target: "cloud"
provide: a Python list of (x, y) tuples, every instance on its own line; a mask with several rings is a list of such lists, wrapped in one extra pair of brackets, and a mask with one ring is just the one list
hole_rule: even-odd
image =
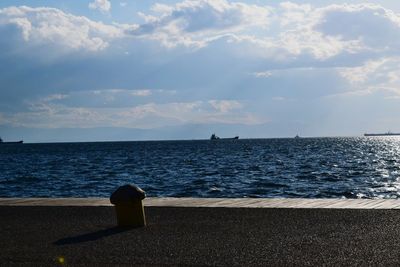
[(208, 102), (213, 108), (222, 113), (226, 113), (230, 111), (235, 109), (239, 109), (243, 107), (243, 105), (239, 102), (235, 100), (209, 100)]
[(121, 37), (123, 33), (123, 30), (113, 25), (107, 25), (99, 22), (95, 22), (83, 16), (75, 16), (64, 12), (58, 9), (45, 7), (33, 8), (25, 6), (19, 7), (12, 7), (0, 9), (0, 34), (4, 36), (4, 31), (11, 31), (22, 38), (22, 43), (18, 43), (19, 47), (24, 43), (28, 46), (55, 46), (59, 49), (51, 49), (62, 53), (66, 50), (75, 50), (98, 51), (103, 50), (108, 47), (111, 40)]
[(137, 96), (141, 97), (145, 96), (149, 96), (153, 94), (153, 91), (159, 92), (163, 92), (159, 90), (142, 89), (138, 90), (120, 89), (102, 89), (104, 90), (99, 90), (87, 91), (84, 93), (92, 93), (95, 95), (103, 96), (106, 95), (123, 95), (124, 97), (129, 95), (133, 96)]
[(315, 117), (316, 112), (312, 108), (319, 98), (328, 95), (340, 94), (360, 97), (368, 92), (385, 91), (385, 97), (397, 98), (399, 85), (400, 32), (399, 15), (381, 6), (363, 3), (355, 5), (342, 4), (319, 7), (288, 2), (272, 6), (225, 1), (195, 0), (169, 4), (156, 4), (148, 11), (142, 11), (143, 24), (102, 23), (53, 8), (12, 7), (0, 9), (0, 68), (0, 81), (2, 93), (0, 100), (1, 120), (10, 124), (37, 127), (79, 127), (120, 126), (145, 128), (190, 123), (231, 123), (254, 124), (263, 121), (272, 114), (284, 123), (304, 110), (304, 120)]
[[(268, 6), (255, 5), (221, 0), (217, 1), (197, 0), (181, 2), (173, 5), (157, 4), (152, 7), (153, 13), (148, 14), (140, 13), (146, 23), (127, 27), (127, 33), (138, 38), (159, 41), (164, 47), (171, 48), (181, 46), (198, 49), (206, 47), (223, 39), (226, 47), (232, 47), (232, 51), (255, 55), (279, 61), (297, 61), (307, 56), (319, 61), (324, 61), (342, 55), (352, 55), (360, 53), (376, 54), (381, 52), (398, 53), (400, 30), (400, 16), (391, 11), (380, 6), (371, 4), (337, 5), (331, 5), (317, 8), (309, 4), (303, 5), (287, 2), (281, 4), (275, 8)], [(271, 28), (272, 23), (275, 28)]]
[[(294, 59), (301, 55), (310, 55), (319, 60), (325, 60), (344, 53), (355, 53), (372, 50), (371, 43), (365, 42), (371, 34), (366, 31), (360, 32), (350, 32), (344, 37), (331, 29), (337, 25), (337, 20), (334, 14), (340, 13), (343, 18), (347, 18), (348, 24), (368, 26), (361, 20), (380, 8), (382, 16), (374, 22), (381, 28), (381, 32), (391, 32), (383, 37), (382, 45), (385, 38), (398, 39), (392, 37), (400, 33), (397, 26), (398, 16), (379, 6), (366, 4), (352, 5), (332, 5), (322, 8), (316, 8), (309, 5), (299, 5), (289, 2), (281, 4), (278, 8), (240, 3), (233, 3), (225, 1), (185, 1), (174, 5), (157, 4), (152, 7), (153, 14), (140, 13), (144, 20), (144, 24), (127, 27), (127, 33), (138, 38), (158, 41), (167, 48), (172, 48), (179, 46), (197, 48), (203, 48), (223, 38), (226, 46), (246, 46), (251, 47), (266, 58), (283, 59)], [(279, 26), (278, 30), (279, 34), (269, 28), (272, 23)], [(360, 14), (350, 21), (354, 14), (355, 10)], [(347, 31), (345, 26), (342, 31)], [(247, 50), (241, 53), (249, 53)]]
[(132, 95), (137, 96), (148, 96), (152, 94), (151, 90), (147, 89), (143, 89), (141, 90), (135, 90), (131, 92)]
[[(126, 55), (133, 53), (130, 48), (141, 42), (147, 42), (153, 45), (160, 45), (168, 49), (187, 47), (192, 51), (221, 43), (234, 55), (252, 56), (279, 62), (290, 62), (304, 60), (308, 57), (316, 61), (325, 61), (341, 55), (353, 55), (361, 53), (377, 54), (381, 53), (398, 54), (400, 43), (400, 16), (392, 11), (374, 4), (338, 5), (330, 5), (318, 8), (311, 5), (302, 5), (286, 2), (275, 7), (220, 0), (187, 0), (173, 4), (154, 4), (149, 13), (139, 13), (144, 20), (144, 24), (106, 24), (92, 21), (85, 17), (65, 13), (59, 9), (48, 8), (11, 7), (0, 10), (0, 25), (13, 26), (26, 43), (47, 44), (55, 44), (61, 47), (77, 50), (102, 51), (114, 44), (115, 48), (124, 46)], [(96, 1), (89, 4), (94, 7), (107, 7), (108, 1)]]
[(96, 10), (98, 10), (104, 13), (107, 12), (109, 12), (111, 8), (111, 3), (107, 0), (94, 0), (94, 1), (89, 3), (88, 7), (91, 9)]
[[(287, 2), (278, 5), (280, 6), (272, 11), (274, 15), (270, 21), (276, 28), (277, 35), (268, 30), (261, 34), (245, 35), (241, 32), (235, 32), (235, 41), (239, 43), (250, 43), (254, 49), (267, 51), (271, 52), (263, 54), (268, 58), (294, 61), (305, 60), (304, 56), (312, 56), (313, 60), (324, 61), (337, 58), (342, 55), (350, 57), (351, 55), (362, 54), (371, 57), (384, 53), (388, 55), (399, 54), (400, 40), (400, 15), (379, 5), (369, 4), (353, 4), (329, 5), (317, 8), (309, 4), (298, 4)], [(279, 57), (273, 55), (280, 55)]]
[(280, 25), (284, 26), (285, 27), (291, 26), (298, 27), (302, 25), (303, 23), (307, 24), (311, 22), (312, 23), (314, 19), (314, 16), (309, 16), (312, 12), (314, 8), (309, 4), (298, 4), (290, 2), (284, 2), (280, 4), (280, 8), (282, 11), (280, 12), (279, 19)]
[[(347, 53), (351, 54), (362, 53), (379, 54), (384, 53), (391, 54), (393, 53), (398, 54), (398, 50), (400, 46), (400, 16), (392, 11), (378, 5), (365, 3), (363, 4), (353, 4), (331, 5), (320, 8), (312, 9), (307, 13), (310, 15), (308, 27), (306, 27), (305, 36), (309, 36), (318, 41), (318, 35), (321, 42), (319, 42), (321, 47), (327, 46), (331, 48), (327, 56), (333, 56), (342, 53)], [(322, 50), (318, 48), (314, 51)], [(318, 43), (314, 44), (318, 47)], [(314, 52), (315, 56), (318, 53)]]
[(188, 0), (169, 7), (157, 5), (152, 8), (157, 14), (158, 19), (152, 21), (153, 26), (164, 27), (175, 25), (180, 30), (187, 33), (194, 32), (205, 32), (207, 31), (219, 33), (229, 31), (229, 32), (242, 30), (246, 27), (259, 26), (264, 27), (268, 26), (269, 22), (270, 8), (242, 3), (236, 2), (230, 2), (223, 0)]
[(388, 59), (379, 59), (381, 60), (371, 61), (367, 61), (364, 65), (357, 67), (352, 67), (339, 69), (339, 73), (352, 84), (357, 84), (364, 83), (368, 80), (371, 75), (376, 73), (382, 65), (383, 65), (388, 62)]
[(328, 36), (332, 36), (337, 37), (344, 41), (359, 41), (362, 46), (371, 49), (383, 50), (398, 49), (400, 44), (400, 16), (392, 11), (384, 8), (378, 5), (368, 3), (356, 5), (334, 5), (319, 9), (321, 18), (314, 26), (315, 30), (319, 31)]
[[(154, 89), (139, 89), (135, 90), (125, 89), (103, 89), (99, 90), (94, 90), (72, 91), (67, 94), (54, 94), (25, 101), (25, 103), (36, 105), (39, 103), (51, 103), (57, 105), (61, 105), (68, 107), (97, 108), (114, 108), (121, 107), (125, 108), (138, 105), (142, 105), (153, 101), (157, 101), (163, 103), (169, 100), (175, 91)], [(165, 101), (160, 101), (159, 98), (165, 99)]]
[(128, 31), (131, 35), (136, 36), (148, 37), (160, 41), (167, 47), (172, 47), (179, 45), (198, 47), (202, 47), (217, 36), (226, 33), (236, 32), (254, 27), (259, 27), (263, 28), (269, 25), (270, 8), (236, 2), (232, 3), (224, 0), (188, 0), (172, 5), (156, 4), (152, 7), (153, 15), (140, 14), (145, 21), (145, 23)]
[(389, 92), (393, 95), (400, 95), (400, 57), (393, 57), (391, 58), (384, 58), (377, 60), (371, 60), (360, 66), (344, 68), (339, 68), (338, 71), (340, 75), (352, 84), (352, 91), (359, 92), (366, 92), (363, 94), (369, 94), (376, 91), (384, 91)]
[(254, 72), (253, 75), (258, 78), (265, 78), (269, 77), (273, 75), (272, 72), (273, 71), (265, 71), (263, 72)]
[(11, 113), (0, 112), (1, 124), (11, 125), (15, 127), (46, 128), (81, 128), (104, 127), (119, 127), (148, 129), (161, 127), (171, 125), (181, 125), (189, 123), (205, 124), (218, 122), (221, 123), (234, 124), (238, 123), (250, 125), (257, 124), (264, 122), (249, 112), (235, 112), (235, 110), (242, 108), (242, 104), (234, 100), (219, 100), (180, 102), (156, 103), (152, 102), (140, 105), (121, 107), (97, 107), (69, 106), (60, 101), (71, 98), (71, 95), (50, 95), (34, 101), (27, 102), (28, 108), (26, 111)]

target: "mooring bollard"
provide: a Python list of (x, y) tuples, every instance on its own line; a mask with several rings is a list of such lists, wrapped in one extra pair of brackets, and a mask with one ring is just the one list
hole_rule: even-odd
[(118, 224), (118, 226), (125, 227), (141, 227), (146, 225), (144, 210), (142, 201), (145, 197), (145, 192), (137, 186), (131, 185), (125, 185), (120, 187), (113, 193), (110, 198), (110, 202), (115, 205), (116, 212)]

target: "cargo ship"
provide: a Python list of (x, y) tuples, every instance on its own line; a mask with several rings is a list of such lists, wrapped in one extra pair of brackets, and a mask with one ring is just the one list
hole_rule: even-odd
[(239, 139), (239, 136), (237, 136), (230, 138), (221, 138), (217, 136), (216, 135), (215, 133), (211, 135), (210, 140), (232, 140)]
[(0, 136), (0, 145), (3, 144), (22, 144), (23, 142), (23, 140), (11, 142), (4, 142)]
[(393, 133), (389, 131), (390, 132), (384, 133), (365, 133), (364, 136), (400, 136), (400, 133)]

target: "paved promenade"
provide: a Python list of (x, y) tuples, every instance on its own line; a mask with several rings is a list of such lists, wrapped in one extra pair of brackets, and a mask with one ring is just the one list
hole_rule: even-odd
[[(322, 199), (278, 198), (269, 199), (261, 198), (167, 198), (148, 198), (144, 199), (144, 205), (150, 207), (215, 207), (238, 208), (305, 208), (351, 209), (400, 209), (400, 200), (394, 199)], [(0, 206), (88, 206), (111, 206), (110, 202), (108, 198), (0, 198)]]
[(252, 199), (194, 199), (150, 198), (145, 201), (146, 207), (147, 227), (134, 229), (123, 229), (116, 227), (114, 210), (105, 199), (0, 199), (0, 266), (127, 266), (131, 265), (150, 266), (306, 266), (400, 266), (400, 217), (399, 200), (346, 200)]

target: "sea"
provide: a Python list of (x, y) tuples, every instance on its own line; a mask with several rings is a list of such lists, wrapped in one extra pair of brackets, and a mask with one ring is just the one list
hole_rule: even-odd
[(149, 197), (259, 198), (400, 198), (400, 137), (386, 137), (290, 138), (270, 139), (204, 140), (111, 142), (63, 143), (15, 144), (0, 144), (0, 197), (107, 197), (120, 186), (126, 184), (135, 184), (142, 188)]

